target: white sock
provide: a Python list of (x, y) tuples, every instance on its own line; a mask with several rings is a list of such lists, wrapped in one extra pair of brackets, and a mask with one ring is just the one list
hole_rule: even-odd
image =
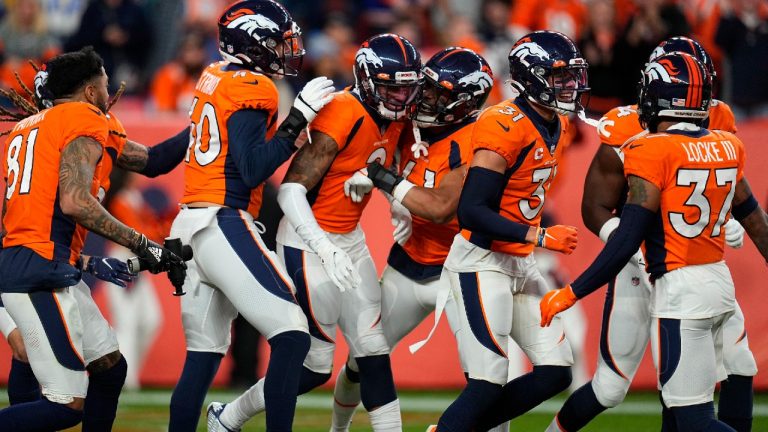
[(552, 421), (548, 427), (545, 432), (563, 432), (563, 431), (559, 426), (557, 419), (557, 417), (555, 417)]
[(509, 432), (509, 421), (507, 421), (493, 428), (489, 429), (489, 431), (487, 432)]
[(226, 405), (220, 416), (220, 421), (228, 428), (237, 430), (241, 428), (249, 419), (265, 410), (265, 403), (263, 391), (264, 383), (264, 378), (261, 378), (258, 382), (232, 402)]
[(369, 415), (372, 428), (374, 432), (402, 432), (402, 422), (400, 412), (399, 398), (376, 409), (369, 412)]
[(361, 400), (360, 391), (360, 383), (353, 382), (348, 377), (346, 371), (348, 366), (344, 365), (338, 375), (336, 381), (334, 391), (334, 399), (331, 431), (338, 432), (346, 432), (349, 428), (354, 413)]

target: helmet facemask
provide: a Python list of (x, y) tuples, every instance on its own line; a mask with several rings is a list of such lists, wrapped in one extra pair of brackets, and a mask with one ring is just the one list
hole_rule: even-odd
[(473, 95), (467, 92), (460, 93), (454, 96), (454, 91), (443, 84), (437, 82), (432, 79), (427, 78), (422, 88), (422, 93), (420, 102), (414, 114), (413, 119), (418, 126), (423, 128), (428, 127), (441, 126), (458, 122), (464, 119), (478, 108), (472, 103)]
[(581, 98), (582, 94), (589, 91), (586, 62), (582, 58), (570, 59), (570, 65), (561, 60), (555, 61), (550, 69), (537, 65), (531, 65), (531, 75), (540, 81), (542, 91), (538, 94), (530, 94), (523, 88), (523, 93), (527, 95), (529, 100), (543, 106), (554, 110), (561, 115), (582, 111)]
[(358, 77), (358, 84), (365, 98), (373, 108), (375, 108), (382, 118), (393, 121), (400, 121), (411, 116), (419, 102), (423, 78), (420, 73), (410, 71), (404, 72), (396, 72), (394, 79), (388, 74), (380, 74), (372, 78), (368, 70), (367, 64), (363, 63), (362, 67), (363, 77)]

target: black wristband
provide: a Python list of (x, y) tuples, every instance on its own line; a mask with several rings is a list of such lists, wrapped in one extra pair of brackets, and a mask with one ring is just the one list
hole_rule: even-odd
[(752, 213), (759, 205), (757, 201), (752, 194), (746, 200), (739, 204), (732, 207), (732, 211), (731, 212), (733, 216), (737, 221), (741, 221)]
[(276, 137), (283, 138), (287, 138), (293, 142), (298, 137), (302, 130), (306, 127), (308, 123), (301, 112), (301, 111), (294, 107), (292, 107), (288, 115), (280, 125), (275, 135)]
[(374, 161), (367, 166), (368, 176), (372, 181), (375, 187), (391, 194), (396, 186), (404, 179), (395, 173), (385, 168), (378, 162)]

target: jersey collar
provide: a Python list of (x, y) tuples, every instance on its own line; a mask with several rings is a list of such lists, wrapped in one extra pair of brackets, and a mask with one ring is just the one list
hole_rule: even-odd
[(514, 101), (515, 105), (528, 117), (543, 139), (548, 148), (551, 155), (555, 153), (556, 148), (561, 135), (561, 123), (558, 115), (556, 114), (553, 120), (549, 121), (544, 118), (535, 111), (525, 97), (517, 97)]

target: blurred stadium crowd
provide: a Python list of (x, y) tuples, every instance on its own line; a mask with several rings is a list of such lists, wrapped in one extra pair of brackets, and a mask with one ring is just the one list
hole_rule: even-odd
[[(768, 115), (768, 0), (322, 0), (282, 0), (302, 27), (307, 52), (303, 82), (316, 75), (330, 76), (339, 87), (353, 83), (352, 62), (359, 42), (374, 34), (390, 30), (416, 43), (425, 59), (446, 45), (461, 45), (479, 52), (490, 62), (499, 85), (507, 78), (507, 54), (514, 41), (531, 30), (546, 29), (559, 30), (577, 41), (588, 62), (592, 91), (588, 109), (598, 116), (615, 105), (635, 103), (638, 72), (657, 42), (671, 36), (686, 35), (699, 40), (715, 61), (717, 72), (717, 97), (731, 104), (738, 119)], [(91, 44), (104, 59), (113, 92), (122, 80), (127, 84), (128, 93), (141, 109), (187, 112), (195, 82), (205, 65), (219, 58), (216, 42), (216, 20), (230, 0), (5, 0), (0, 2), (0, 86), (19, 88), (12, 71), (17, 70), (29, 85), (35, 73), (25, 59), (42, 62), (63, 50), (74, 50)], [(510, 86), (496, 85), (489, 105), (509, 97)], [(287, 82), (285, 86), (298, 86), (300, 82)]]

